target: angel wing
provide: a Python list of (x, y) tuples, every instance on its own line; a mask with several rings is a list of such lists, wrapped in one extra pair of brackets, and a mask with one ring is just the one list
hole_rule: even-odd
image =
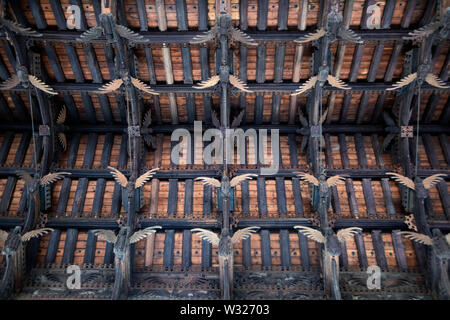
[(304, 226), (294, 226), (294, 229), (296, 229), (300, 232), (307, 236), (309, 238), (315, 241), (320, 243), (324, 243), (325, 242), (325, 238), (321, 232), (312, 228)]
[(57, 135), (58, 139), (62, 146), (63, 150), (66, 150), (67, 148), (67, 141), (66, 137), (64, 133), (58, 133)]
[(433, 240), (428, 236), (424, 234), (414, 232), (406, 231), (402, 231), (398, 233), (401, 234), (402, 234), (407, 238), (414, 241), (427, 245), (431, 245), (433, 244)]
[(247, 227), (239, 230), (235, 232), (232, 238), (232, 243), (234, 244), (238, 243), (242, 240), (246, 239), (252, 235), (250, 234), (257, 232), (260, 228), (261, 227), (253, 226), (251, 227)]
[(221, 126), (220, 122), (216, 113), (214, 110), (211, 110), (211, 116), (213, 125), (217, 128), (220, 128)]
[(50, 173), (41, 178), (40, 183), (42, 185), (47, 185), (52, 183), (60, 179), (64, 178), (64, 175), (71, 175), (71, 173), (67, 172), (57, 172), (55, 173)]
[(56, 120), (56, 123), (59, 124), (63, 124), (65, 122), (67, 114), (65, 106), (61, 109), (61, 110)]
[(92, 232), (103, 240), (108, 242), (111, 243), (115, 243), (117, 239), (117, 237), (113, 231), (111, 230), (97, 229), (92, 230)]
[(428, 36), (438, 29), (438, 28), (440, 24), (439, 22), (434, 22), (426, 25), (420, 28), (408, 33), (408, 36), (404, 37), (403, 38), (403, 39), (408, 40), (414, 40)]
[(131, 81), (134, 86), (140, 90), (152, 95), (159, 95), (159, 93), (158, 93), (152, 89), (152, 88), (141, 81), (141, 80), (131, 77)]
[(32, 85), (41, 90), (51, 95), (57, 95), (58, 93), (56, 92), (50, 87), (42, 81), (33, 75), (28, 75), (28, 78)]
[(114, 80), (109, 82), (98, 89), (98, 90), (100, 94), (104, 94), (112, 92), (118, 89), (123, 83), (122, 79), (116, 79)]
[(17, 75), (12, 75), (11, 77), (7, 79), (3, 82), (0, 85), (0, 89), (11, 89), (15, 87), (20, 84), (20, 81)]
[(25, 181), (25, 184), (29, 184), (32, 183), (33, 179), (31, 176), (31, 175), (24, 171), (20, 170), (18, 172), (17, 170), (17, 175), (23, 180)]
[(136, 33), (126, 27), (122, 25), (117, 25), (116, 23), (115, 28), (116, 30), (120, 36), (129, 40), (133, 42), (147, 42), (150, 40), (146, 39), (143, 39), (143, 36)]
[(251, 177), (256, 177), (259, 175), (255, 174), (241, 174), (243, 175), (235, 176), (235, 177), (231, 179), (230, 184), (231, 187), (234, 187), (238, 185), (242, 182), (246, 180), (249, 180), (253, 178)]
[(398, 89), (407, 85), (414, 81), (417, 77), (417, 73), (415, 72), (403, 78), (394, 84), (392, 88), (385, 89), (389, 91), (390, 91)]
[(220, 181), (216, 179), (207, 177), (200, 177), (193, 179), (196, 181), (200, 181), (204, 184), (202, 185), (209, 185), (214, 187), (219, 188), (221, 185)]
[(444, 81), (443, 81), (435, 75), (431, 73), (428, 73), (425, 79), (426, 82), (435, 87), (446, 89), (446, 88), (450, 88), (450, 86), (446, 86)]
[(318, 186), (319, 186), (319, 182), (317, 178), (312, 175), (306, 173), (300, 172), (293, 172), (296, 173), (298, 177), (299, 176), (301, 180), (306, 181), (313, 184), (313, 185)]
[(305, 37), (302, 37), (298, 39), (294, 40), (294, 42), (299, 43), (305, 43), (319, 39), (325, 35), (325, 29), (318, 29), (317, 31), (312, 33), (308, 33)]
[(215, 38), (217, 36), (219, 29), (217, 26), (213, 26), (209, 31), (203, 33), (203, 34), (195, 36), (190, 42), (192, 44), (198, 44), (208, 42)]
[(423, 180), (423, 184), (425, 188), (427, 190), (431, 188), (441, 181), (443, 181), (443, 177), (445, 177), (448, 175), (446, 174), (435, 174), (433, 175), (428, 177)]
[(220, 79), (219, 75), (214, 75), (216, 76), (213, 76), (207, 80), (204, 80), (198, 84), (192, 87), (195, 89), (203, 89), (215, 86), (219, 81)]
[(128, 183), (128, 179), (118, 170), (112, 167), (108, 166), (107, 168), (111, 170), (112, 170), (111, 173), (118, 184), (125, 188), (126, 187)]
[(149, 107), (149, 109), (145, 115), (143, 121), (143, 127), (147, 128), (151, 125), (152, 121), (151, 109)]
[(339, 241), (343, 243), (344, 242), (351, 237), (355, 235), (359, 232), (363, 230), (362, 229), (358, 227), (348, 227), (350, 228), (340, 229), (337, 233), (337, 237)]
[(21, 25), (13, 21), (12, 21), (5, 19), (0, 19), (0, 25), (4, 26), (8, 29), (16, 33), (26, 36), (36, 37), (40, 37), (43, 35), (42, 34), (35, 31), (30, 28), (21, 26)]
[(6, 240), (8, 236), (8, 232), (4, 231), (5, 230), (0, 230), (0, 242), (2, 242)]
[(195, 228), (190, 230), (192, 231), (190, 232), (197, 232), (197, 233), (201, 238), (201, 239), (205, 240), (214, 245), (218, 245), (220, 240), (218, 235), (215, 233), (211, 231), (199, 228)]
[(295, 96), (296, 95), (301, 94), (314, 87), (316, 83), (318, 78), (317, 76), (313, 76), (300, 86), (295, 92), (291, 94), (291, 96)]
[(360, 36), (356, 35), (356, 33), (349, 29), (345, 28), (340, 28), (339, 32), (339, 36), (344, 40), (346, 40), (355, 43), (363, 43)]
[(410, 179), (397, 173), (389, 172), (385, 174), (387, 175), (391, 175), (394, 180), (400, 183), (413, 190), (415, 190), (415, 186), (413, 181)]
[(232, 128), (236, 128), (241, 124), (243, 117), (245, 113), (245, 109), (243, 109), (239, 114), (239, 115), (234, 118), (231, 125)]
[(248, 35), (240, 30), (236, 28), (231, 28), (231, 36), (233, 40), (243, 43), (247, 45), (257, 46), (258, 44)]
[(347, 90), (351, 89), (346, 83), (339, 79), (331, 75), (328, 75), (327, 79), (330, 85), (337, 88), (345, 90)]
[(156, 233), (157, 230), (155, 229), (162, 229), (162, 227), (160, 226), (153, 226), (135, 232), (130, 238), (130, 244), (136, 243), (137, 242), (145, 238), (149, 235), (153, 233)]
[(48, 233), (49, 232), (53, 231), (55, 229), (49, 228), (40, 228), (42, 229), (38, 229), (30, 231), (21, 236), (21, 240), (22, 242), (26, 242), (35, 237), (39, 237)]
[(229, 75), (229, 79), (230, 83), (231, 84), (235, 87), (244, 92), (250, 93), (254, 92), (250, 90), (249, 91), (246, 83), (240, 80), (240, 79), (233, 75)]
[(77, 39), (77, 41), (84, 42), (88, 42), (97, 38), (101, 36), (103, 32), (103, 28), (98, 26), (95, 26), (93, 27), (81, 34), (80, 38)]
[(450, 233), (445, 236), (445, 237), (448, 244), (450, 245)]
[(152, 169), (143, 174), (136, 179), (135, 187), (136, 189), (142, 187), (159, 169), (160, 168), (154, 168), (156, 169)]
[(345, 181), (345, 177), (339, 175), (335, 175), (327, 179), (327, 183), (329, 187), (331, 187), (335, 186), (341, 181)]

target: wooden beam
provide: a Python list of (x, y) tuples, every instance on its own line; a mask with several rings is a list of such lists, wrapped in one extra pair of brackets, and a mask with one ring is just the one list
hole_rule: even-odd
[(382, 237), (382, 234), (380, 230), (372, 230), (372, 240), (375, 253), (376, 260), (378, 265), (382, 270), (383, 271), (388, 271), (388, 266), (386, 257), (385, 252), (384, 245)]
[(66, 238), (64, 247), (62, 260), (61, 264), (65, 265), (72, 264), (73, 262), (74, 255), (78, 236), (78, 230), (76, 229), (70, 228), (72, 229), (67, 229), (66, 234)]
[(58, 229), (56, 229), (51, 232), (49, 243), (47, 247), (47, 249), (45, 259), (45, 264), (48, 265), (53, 264), (55, 260), (57, 253), (60, 239), (61, 231)]
[(171, 268), (173, 265), (173, 260), (174, 240), (174, 230), (165, 230), (164, 250), (163, 257), (163, 266), (166, 268)]
[(270, 243), (270, 235), (269, 230), (264, 229), (260, 231), (261, 237), (261, 248), (262, 266), (267, 268), (272, 266), (271, 250)]

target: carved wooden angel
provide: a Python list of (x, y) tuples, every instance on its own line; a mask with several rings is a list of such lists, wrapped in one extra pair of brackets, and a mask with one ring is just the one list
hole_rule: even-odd
[[(239, 90), (247, 93), (251, 93), (254, 92), (250, 90), (249, 91), (246, 83), (235, 76), (231, 74), (228, 77), (228, 82)], [(208, 79), (201, 82), (193, 87), (195, 89), (204, 89), (216, 86), (219, 82), (220, 81), (220, 77), (219, 75), (215, 75)]]
[[(202, 239), (207, 241), (213, 245), (218, 246), (219, 251), (218, 256), (219, 256), (220, 278), (221, 287), (223, 299), (229, 299), (232, 295), (231, 291), (233, 287), (233, 246), (241, 241), (251, 236), (251, 234), (256, 232), (261, 228), (254, 226), (241, 229), (235, 232), (231, 238), (228, 228), (222, 228), (220, 238), (219, 235), (211, 231), (199, 228), (192, 229), (191, 232), (197, 233)], [(224, 290), (224, 288), (228, 288), (228, 290)]]
[(299, 176), (301, 180), (307, 181), (313, 185), (313, 189), (311, 199), (313, 206), (313, 210), (315, 211), (319, 210), (321, 203), (325, 211), (327, 211), (330, 205), (331, 201), (330, 192), (330, 188), (337, 185), (340, 181), (345, 181), (345, 177), (338, 175), (333, 176), (327, 179), (326, 178), (325, 174), (321, 174), (318, 179), (312, 175), (306, 173), (300, 172), (294, 172)]
[(16, 66), (16, 74), (7, 79), (0, 84), (0, 90), (8, 90), (12, 89), (20, 84), (25, 88), (32, 86), (51, 95), (55, 95), (59, 94), (41, 80), (35, 76), (28, 73), (28, 69), (24, 66)]
[(110, 93), (115, 91), (117, 90), (123, 85), (127, 86), (132, 85), (136, 88), (146, 93), (153, 95), (160, 95), (150, 87), (140, 80), (131, 76), (127, 75), (126, 75), (121, 78), (117, 79), (111, 81), (99, 88), (97, 93), (104, 94)]
[(437, 229), (433, 229), (433, 236), (431, 237), (425, 234), (407, 231), (402, 231), (399, 233), (409, 239), (428, 246), (432, 249), (428, 258), (428, 268), (431, 272), (431, 286), (435, 294), (439, 295), (439, 299), (450, 299), (450, 294), (449, 269), (448, 269), (450, 258), (450, 233), (444, 236), (440, 230), (436, 228)]
[(157, 229), (161, 229), (161, 226), (153, 226), (134, 232), (130, 237), (130, 228), (125, 226), (120, 228), (119, 233), (116, 235), (112, 230), (96, 229), (92, 232), (102, 239), (110, 243), (114, 243), (115, 265), (115, 279), (112, 297), (114, 300), (126, 298), (128, 290), (131, 284), (130, 281), (131, 270), (130, 259), (130, 244), (134, 244), (152, 234), (156, 233)]
[[(252, 179), (252, 177), (257, 177), (257, 174), (241, 174), (243, 175), (236, 176), (230, 180), (229, 180), (228, 176), (223, 176), (221, 181), (214, 178), (206, 177), (199, 177), (194, 180), (198, 181), (202, 181), (203, 185), (208, 185), (213, 187), (217, 189), (218, 200), (219, 206), (219, 211), (222, 207), (221, 203), (222, 197), (228, 199), (234, 196), (234, 191), (235, 187), (241, 183), (246, 180)], [(233, 211), (234, 207), (233, 200), (230, 203), (230, 211)]]
[(437, 15), (435, 19), (431, 22), (426, 25), (415, 30), (411, 32), (409, 32), (407, 37), (403, 37), (403, 39), (408, 40), (421, 40), (430, 36), (435, 33), (440, 39), (445, 40), (450, 36), (450, 7), (447, 7), (442, 15), (442, 8), (437, 8)]
[(1, 30), (7, 33), (9, 32), (13, 32), (22, 36), (29, 37), (40, 37), (43, 35), (42, 34), (35, 31), (28, 27), (25, 27), (16, 22), (6, 19), (5, 16), (6, 12), (8, 11), (6, 7), (6, 1), (2, 0), (0, 3), (0, 30)]
[(192, 44), (200, 44), (205, 43), (211, 41), (222, 35), (230, 36), (233, 41), (239, 42), (245, 45), (256, 46), (257, 44), (250, 36), (238, 29), (232, 26), (231, 21), (231, 16), (224, 14), (219, 14), (216, 18), (216, 24), (208, 31), (200, 35), (195, 36), (190, 42)]
[(390, 91), (399, 89), (415, 82), (416, 82), (419, 87), (424, 81), (433, 86), (439, 88), (445, 89), (450, 88), (450, 86), (447, 86), (445, 82), (431, 72), (432, 67), (430, 63), (426, 63), (419, 65), (417, 72), (415, 72), (406, 76), (397, 82), (390, 88), (386, 89), (386, 90)]
[(43, 198), (45, 195), (45, 190), (41, 188), (49, 185), (55, 182), (60, 179), (63, 179), (67, 175), (72, 174), (68, 172), (60, 172), (50, 173), (41, 178), (39, 174), (35, 174), (33, 178), (31, 175), (25, 171), (20, 170), (16, 173), (23, 181), (24, 179), (27, 194), (28, 208), (28, 214), (26, 218), (24, 226), (24, 230), (30, 229), (37, 223), (37, 219), (41, 210), (43, 211), (47, 209)]
[[(134, 182), (133, 178), (129, 181), (119, 170), (109, 166), (107, 168), (111, 170), (111, 173), (116, 181), (123, 189), (122, 198), (124, 199), (122, 200), (125, 210), (127, 211), (134, 199), (140, 199), (141, 193), (139, 189), (147, 182), (149, 181), (159, 168), (149, 170), (137, 178)], [(135, 205), (136, 210), (139, 210), (141, 207), (141, 202), (136, 200)], [(135, 198), (132, 199), (133, 195)]]
[(0, 299), (7, 299), (13, 291), (17, 292), (20, 286), (24, 268), (25, 258), (25, 243), (32, 239), (44, 235), (54, 230), (50, 228), (43, 228), (30, 231), (22, 235), (22, 227), (17, 226), (9, 233), (0, 229), (0, 242), (5, 241), (2, 252), (6, 259), (6, 268), (2, 278), (2, 281), (0, 285)]
[(392, 176), (393, 179), (398, 182), (412, 190), (414, 190), (417, 197), (421, 199), (424, 199), (428, 197), (428, 190), (430, 189), (440, 182), (444, 180), (442, 179), (448, 175), (446, 174), (435, 174), (426, 178), (422, 180), (418, 175), (414, 180), (414, 181), (409, 178), (399, 174), (393, 172), (389, 172), (385, 174)]
[(362, 229), (357, 227), (353, 227), (342, 229), (335, 234), (331, 228), (327, 228), (324, 235), (318, 230), (304, 226), (294, 226), (294, 228), (316, 242), (324, 244), (324, 251), (322, 257), (322, 266), (325, 288), (327, 296), (331, 294), (334, 299), (339, 300), (341, 299), (339, 287), (339, 257), (341, 254), (341, 248), (339, 243), (345, 243), (346, 240), (358, 233), (362, 231)]
[(352, 89), (341, 80), (331, 75), (330, 71), (328, 66), (321, 66), (317, 75), (313, 76), (300, 86), (295, 92), (290, 95), (293, 96), (304, 93), (310, 89), (314, 88), (318, 84), (322, 88), (327, 81), (331, 86), (344, 90)]
[(336, 40), (344, 40), (349, 41), (355, 43), (362, 43), (361, 38), (358, 36), (351, 30), (343, 26), (343, 17), (339, 10), (339, 5), (338, 1), (330, 6), (330, 11), (326, 18), (325, 26), (319, 29), (312, 33), (310, 33), (305, 36), (298, 39), (294, 40), (294, 42), (299, 43), (305, 43), (317, 40), (325, 36), (329, 42), (333, 42)]

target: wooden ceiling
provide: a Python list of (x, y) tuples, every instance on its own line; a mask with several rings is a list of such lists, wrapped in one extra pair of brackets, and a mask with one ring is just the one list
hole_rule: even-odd
[[(19, 291), (7, 297), (17, 299), (84, 299), (88, 293), (99, 299), (110, 299), (114, 294), (114, 246), (94, 234), (93, 229), (116, 230), (128, 221), (122, 201), (122, 188), (116, 183), (106, 166), (118, 168), (129, 177), (157, 167), (159, 171), (143, 188), (143, 206), (136, 214), (135, 229), (158, 225), (163, 227), (157, 233), (131, 246), (132, 283), (125, 297), (133, 299), (222, 299), (218, 248), (190, 232), (193, 227), (220, 231), (224, 224), (223, 215), (216, 206), (216, 192), (195, 179), (200, 176), (220, 178), (224, 169), (222, 165), (205, 165), (197, 151), (199, 163), (175, 165), (171, 160), (171, 133), (178, 128), (192, 129), (194, 121), (202, 121), (204, 131), (215, 126), (214, 113), (220, 118), (222, 91), (212, 88), (197, 90), (192, 86), (220, 73), (220, 41), (213, 41), (198, 45), (189, 42), (217, 24), (215, 0), (117, 0), (116, 22), (142, 36), (146, 43), (128, 43), (128, 71), (160, 95), (139, 94), (133, 102), (121, 91), (103, 95), (97, 89), (119, 76), (114, 64), (117, 48), (103, 36), (89, 42), (77, 41), (83, 32), (101, 24), (101, 1), (58, 0), (8, 2), (5, 8), (5, 17), (41, 33), (41, 37), (18, 37), (34, 74), (59, 93), (54, 97), (32, 92), (21, 85), (0, 92), (0, 228), (6, 231), (23, 224), (29, 214), (29, 203), (24, 180), (18, 179), (17, 170), (35, 173), (34, 149), (41, 174), (64, 171), (72, 174), (52, 184), (48, 205), (37, 225), (53, 228), (54, 232), (29, 242), (27, 247), (26, 272)], [(224, 93), (230, 104), (228, 122), (232, 122), (243, 110), (242, 128), (280, 129), (280, 168), (275, 175), (261, 176), (236, 187), (235, 206), (230, 218), (233, 230), (258, 225), (262, 230), (234, 246), (234, 299), (321, 299), (326, 291), (320, 262), (324, 247), (294, 230), (294, 225), (317, 227), (318, 213), (312, 210), (310, 184), (298, 178), (294, 172), (301, 171), (317, 175), (314, 159), (323, 158), (328, 175), (346, 175), (346, 181), (331, 189), (331, 206), (325, 213), (334, 230), (357, 226), (364, 230), (341, 245), (339, 285), (343, 299), (422, 299), (441, 298), (429, 283), (424, 246), (401, 236), (400, 231), (409, 230), (404, 218), (415, 211), (407, 210), (402, 202), (408, 190), (385, 174), (392, 171), (414, 177), (415, 140), (401, 136), (401, 127), (416, 126), (418, 92), (413, 88), (387, 92), (393, 84), (417, 69), (420, 42), (403, 39), (412, 31), (435, 20), (439, 6), (446, 8), (445, 1), (385, 0), (341, 1), (339, 9), (345, 25), (362, 38), (362, 45), (346, 41), (334, 41), (329, 45), (331, 73), (349, 85), (351, 90), (341, 90), (326, 84), (320, 99), (323, 110), (328, 110), (323, 125), (324, 147), (311, 152), (311, 129), (315, 121), (311, 117), (314, 94), (290, 95), (318, 71), (312, 58), (319, 56), (320, 43), (299, 44), (293, 41), (324, 25), (322, 14), (332, 1), (280, 0), (232, 0), (229, 6), (232, 25), (249, 35), (259, 45), (253, 46), (231, 42), (228, 57), (230, 72), (246, 82), (251, 94), (232, 89)], [(424, 204), (429, 229), (439, 228), (445, 235), (450, 229), (450, 155), (449, 138), (450, 108), (449, 91), (426, 83), (421, 86), (417, 176), (424, 177), (444, 172), (448, 176), (430, 189)], [(431, 47), (431, 72), (447, 84), (450, 47), (448, 40), (437, 40)], [(17, 51), (0, 26), (0, 79), (5, 80), (16, 73)], [(144, 145), (140, 138), (128, 137), (127, 126), (140, 126), (147, 113), (153, 118), (146, 134), (154, 136), (154, 148)], [(247, 165), (228, 165), (229, 174), (257, 173), (262, 165), (256, 161), (254, 145), (246, 146)], [(381, 290), (370, 291), (365, 286), (368, 265), (380, 265), (387, 280)], [(82, 289), (67, 290), (65, 268), (70, 263), (82, 267)], [(381, 9), (381, 28), (367, 28), (368, 7), (373, 5)], [(77, 5), (81, 11), (81, 28), (67, 29), (70, 5)], [(55, 134), (65, 133), (67, 148), (39, 133), (45, 125)], [(127, 122), (127, 110), (136, 107), (139, 122)], [(64, 125), (56, 123), (62, 109), (68, 110)], [(401, 115), (405, 108), (412, 112), (405, 123)], [(140, 141), (129, 155), (129, 141)], [(1, 257), (0, 274), (6, 271), (5, 259)], [(199, 141), (193, 150), (200, 151), (203, 144)], [(267, 272), (264, 279), (258, 277), (260, 271)]]

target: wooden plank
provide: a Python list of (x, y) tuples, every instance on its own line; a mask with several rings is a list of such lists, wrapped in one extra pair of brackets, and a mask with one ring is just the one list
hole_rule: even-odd
[(178, 30), (181, 31), (187, 31), (188, 29), (187, 18), (187, 14), (186, 1), (184, 0), (175, 0), (175, 4), (177, 20)]
[(278, 30), (287, 30), (288, 28), (288, 22), (289, 4), (289, 0), (280, 0), (278, 6), (279, 4), (278, 11)]
[(80, 83), (84, 82), (84, 77), (81, 66), (79, 61), (78, 56), (73, 46), (69, 44), (65, 44), (65, 49), (70, 62), (70, 65), (72, 69), (75, 78), (75, 82)]
[(437, 155), (435, 151), (432, 138), (430, 134), (424, 134), (422, 135), (422, 139), (426, 152), (426, 154), (433, 169), (439, 169), (440, 165), (439, 166), (439, 161), (437, 157)]
[(185, 216), (190, 215), (192, 215), (193, 211), (193, 179), (186, 179), (185, 182), (185, 188), (184, 207), (184, 212)]
[(263, 120), (264, 101), (264, 96), (260, 94), (256, 96), (255, 102), (254, 121), (256, 125), (262, 124)]
[(301, 194), (300, 179), (298, 178), (293, 177), (292, 180), (292, 189), (294, 197), (295, 213), (301, 217), (303, 217), (304, 213), (302, 197)]
[(256, 82), (259, 83), (264, 83), (265, 79), (266, 61), (266, 46), (264, 45), (259, 45), (257, 49), (257, 59)]
[(38, 29), (46, 29), (47, 25), (42, 9), (38, 0), (29, 0), (28, 2), (35, 22)]
[(45, 50), (54, 74), (57, 82), (64, 82), (66, 79), (61, 67), (57, 54), (53, 45), (47, 44), (48, 45), (44, 45)]
[(272, 97), (272, 114), (271, 119), (273, 124), (279, 124), (280, 122), (280, 111), (281, 99), (281, 95), (279, 94), (274, 94)]
[(392, 241), (396, 258), (398, 266), (400, 269), (404, 270), (408, 269), (407, 261), (405, 251), (400, 232), (400, 230), (393, 230), (392, 233)]
[(440, 134), (439, 137), (440, 144), (442, 149), (445, 160), (446, 161), (449, 166), (450, 164), (450, 146), (448, 140), (448, 136), (445, 134)]
[(355, 241), (357, 249), (358, 257), (359, 261), (359, 265), (364, 271), (367, 270), (368, 266), (368, 262), (366, 252), (365, 246), (362, 234), (361, 233), (357, 233), (355, 236)]
[(211, 261), (212, 253), (212, 245), (206, 240), (202, 239), (202, 249), (201, 247), (202, 255), (202, 269), (204, 270), (210, 268), (212, 264), (212, 259)]
[(347, 250), (345, 242), (340, 242), (341, 251), (341, 255), (339, 257), (339, 262), (341, 267), (345, 269), (348, 269), (349, 265), (348, 264), (348, 257)]
[(396, 0), (387, 0), (383, 11), (382, 24), (382, 28), (385, 29), (389, 29), (391, 24), (394, 11), (396, 4)]
[(281, 229), (279, 234), (280, 240), (280, 241), (281, 263), (283, 267), (288, 268), (289, 268), (291, 264), (290, 257), (290, 250), (289, 235), (289, 231), (285, 229)]
[(284, 177), (276, 177), (276, 189), (277, 197), (276, 195), (277, 201), (278, 213), (282, 216), (287, 216), (286, 195), (285, 188)]
[(385, 202), (386, 208), (388, 214), (396, 214), (395, 208), (393, 203), (392, 194), (390, 189), (389, 178), (382, 178), (381, 181), (382, 188)]
[(151, 233), (146, 239), (145, 252), (145, 258), (144, 265), (147, 266), (145, 267), (152, 266), (153, 262), (154, 253), (155, 239), (155, 233)]
[(289, 134), (288, 137), (289, 153), (290, 161), (290, 165), (293, 166), (297, 166), (298, 164), (298, 155), (297, 146), (296, 135), (294, 134)]
[(303, 268), (308, 269), (310, 268), (310, 264), (309, 253), (308, 242), (307, 238), (304, 234), (299, 232), (298, 234), (299, 240), (300, 255), (301, 259), (301, 263)]
[(114, 256), (115, 256), (113, 251), (114, 245), (113, 243), (106, 242), (105, 253), (104, 260), (104, 264), (107, 265), (112, 265), (114, 262)]
[(375, 253), (376, 260), (378, 265), (382, 270), (383, 271), (388, 271), (387, 259), (386, 258), (383, 240), (382, 239), (382, 235), (381, 230), (372, 230), (372, 240)]
[(184, 269), (188, 269), (191, 265), (192, 247), (192, 234), (190, 230), (183, 230), (182, 249), (182, 266)]
[(97, 237), (93, 231), (89, 229), (86, 242), (86, 246), (85, 251), (83, 262), (85, 264), (94, 264), (95, 254), (96, 247)]
[(146, 10), (145, 1), (143, 0), (137, 0), (137, 6), (140, 25), (140, 31), (147, 31), (148, 29), (147, 14)]
[(347, 178), (345, 182), (346, 182), (346, 190), (348, 198), (350, 209), (351, 214), (355, 217), (358, 217), (359, 213), (355, 194), (353, 185), (353, 181), (351, 178)]
[(257, 195), (258, 209), (260, 216), (267, 216), (268, 212), (267, 203), (266, 193), (265, 184), (265, 178), (261, 177), (257, 177)]
[(61, 216), (65, 214), (67, 205), (68, 197), (69, 197), (70, 189), (72, 181), (70, 178), (64, 178), (62, 182), (61, 191), (60, 191), (58, 203), (56, 212), (57, 216)]
[(270, 238), (270, 234), (268, 230), (264, 229), (260, 231), (261, 237), (261, 248), (262, 266), (265, 267), (271, 267), (272, 263), (271, 255)]
[(349, 168), (350, 165), (348, 156), (347, 149), (345, 134), (339, 134), (338, 136), (339, 148), (341, 157), (341, 161), (343, 168)]
[(198, 0), (198, 28), (200, 31), (204, 31), (208, 29), (208, 1), (206, 0)]
[(208, 185), (204, 185), (203, 188), (203, 214), (204, 216), (208, 216), (211, 215), (212, 211), (212, 187)]
[(368, 167), (368, 161), (367, 163), (366, 153), (364, 147), (364, 143), (362, 135), (359, 133), (358, 133), (354, 135), (355, 140), (355, 144), (358, 160), (360, 166), (365, 168)]
[(372, 147), (374, 151), (376, 162), (377, 166), (382, 167), (385, 165), (382, 153), (381, 152), (380, 147), (378, 142), (378, 138), (377, 134), (372, 134), (371, 137)]
[(63, 254), (62, 261), (62, 265), (66, 265), (74, 263), (73, 262), (73, 261), (78, 235), (78, 230), (76, 229), (71, 228), (66, 230), (66, 237)]
[(78, 181), (73, 203), (72, 207), (71, 216), (72, 217), (77, 217), (81, 216), (83, 210), (85, 199), (87, 197), (85, 197), (88, 185), (88, 179), (86, 178), (80, 178)]
[[(445, 181), (442, 181), (437, 184), (437, 188), (441, 199), (444, 212), (448, 220), (450, 220), (450, 197), (448, 192), (447, 185)], [(426, 200), (430, 200), (429, 198)]]
[(361, 61), (363, 56), (365, 45), (363, 44), (358, 44), (355, 50), (355, 52), (352, 61), (349, 79), (350, 82), (354, 82), (358, 79), (357, 78), (360, 68)]
[(57, 254), (60, 237), (61, 231), (58, 229), (54, 229), (51, 233), (49, 241), (47, 248), (45, 259), (45, 264), (48, 265), (54, 263)]
[(169, 179), (169, 189), (168, 202), (167, 215), (172, 215), (170, 214), (176, 215), (177, 211), (177, 206), (178, 200), (177, 202), (178, 190), (178, 179)]
[(9, 153), (12, 143), (14, 139), (14, 133), (9, 131), (7, 132), (6, 132), (3, 139), (2, 144), (0, 148), (0, 165), (4, 165)]
[(250, 203), (249, 188), (249, 184), (248, 180), (246, 180), (241, 183), (241, 193), (242, 209), (242, 213), (244, 216), (250, 214)]
[(163, 266), (166, 268), (171, 268), (173, 265), (173, 260), (174, 240), (174, 230), (166, 230), (165, 233), (164, 247), (163, 260)]
[(260, 30), (265, 30), (267, 27), (268, 20), (267, 22), (268, 14), (268, 9), (269, 3), (268, 5), (268, 0), (258, 0), (257, 10), (257, 29)]
[(371, 183), (371, 179), (362, 179), (362, 184), (364, 196), (366, 204), (366, 209), (368, 214), (371, 215), (375, 215), (377, 214), (376, 210), (376, 206), (374, 197)]

